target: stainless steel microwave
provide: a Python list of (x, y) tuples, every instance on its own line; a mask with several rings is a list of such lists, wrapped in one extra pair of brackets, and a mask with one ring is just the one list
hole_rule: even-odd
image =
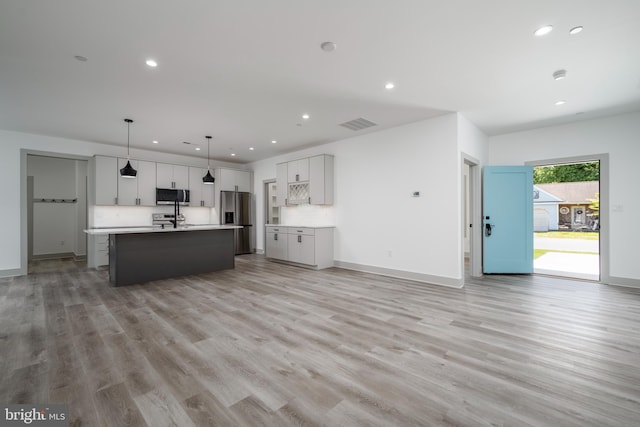
[(188, 205), (190, 201), (190, 191), (186, 189), (172, 189), (156, 188), (156, 205), (173, 205), (177, 199), (179, 205)]

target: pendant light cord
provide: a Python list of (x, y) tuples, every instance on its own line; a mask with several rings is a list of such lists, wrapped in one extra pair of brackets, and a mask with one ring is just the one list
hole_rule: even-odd
[(130, 158), (130, 125), (133, 121), (133, 120), (126, 118), (124, 120), (127, 124), (127, 159), (129, 162)]
[(206, 137), (208, 141), (208, 172), (210, 169), (210, 141), (212, 137), (210, 136), (206, 136)]

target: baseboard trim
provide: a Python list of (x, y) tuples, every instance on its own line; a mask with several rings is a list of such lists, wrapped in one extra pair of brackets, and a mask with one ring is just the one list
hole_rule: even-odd
[(334, 267), (340, 268), (391, 277), (447, 287), (456, 288), (463, 288), (464, 284), (464, 279), (455, 279), (447, 277), (431, 275), (407, 271), (353, 263), (335, 260), (334, 263)]
[(616, 277), (610, 276), (605, 283), (609, 285), (629, 287), (636, 288), (640, 288), (640, 279), (635, 279), (620, 277)]
[(263, 254), (265, 253), (264, 249), (256, 249), (255, 253), (258, 254)]
[(32, 260), (40, 260), (53, 259), (70, 258), (74, 258), (76, 255), (72, 252), (66, 252), (64, 253), (54, 253), (35, 255), (32, 256)]
[(0, 278), (4, 278), (27, 275), (27, 273), (24, 269), (20, 268), (16, 269), (12, 269), (0, 270)]

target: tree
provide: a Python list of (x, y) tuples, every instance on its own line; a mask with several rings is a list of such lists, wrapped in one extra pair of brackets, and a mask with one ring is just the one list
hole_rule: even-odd
[(599, 180), (599, 162), (589, 162), (585, 163), (580, 163), (561, 165), (543, 166), (534, 168), (534, 184), (569, 182), (595, 181)]

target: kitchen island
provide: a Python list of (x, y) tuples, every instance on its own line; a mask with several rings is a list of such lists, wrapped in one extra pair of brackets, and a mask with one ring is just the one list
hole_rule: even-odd
[(242, 227), (222, 225), (193, 225), (174, 228), (148, 227), (98, 228), (85, 230), (88, 235), (109, 235), (109, 269), (110, 283), (114, 286), (120, 286), (194, 274), (230, 269), (235, 267), (234, 229)]

